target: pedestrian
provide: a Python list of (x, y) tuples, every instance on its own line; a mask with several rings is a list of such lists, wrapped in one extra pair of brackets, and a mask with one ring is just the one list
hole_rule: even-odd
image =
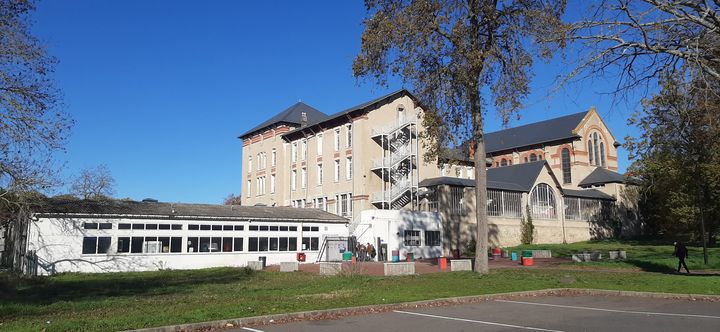
[(684, 267), (688, 274), (690, 273), (686, 263), (685, 260), (688, 256), (688, 250), (680, 241), (674, 243), (674, 251), (673, 255), (677, 257), (678, 257), (679, 260), (678, 265), (677, 272), (680, 273), (681, 267)]

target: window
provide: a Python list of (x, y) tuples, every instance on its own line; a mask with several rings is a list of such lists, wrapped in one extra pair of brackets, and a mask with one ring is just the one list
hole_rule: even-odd
[(146, 224), (146, 225), (145, 229), (148, 230), (155, 230), (159, 227), (158, 226), (157, 224)]
[(118, 237), (117, 249), (116, 253), (129, 253), (130, 251), (130, 237)]
[(593, 157), (593, 153), (592, 140), (588, 141), (588, 146), (589, 164), (592, 165), (593, 165), (594, 160)]
[(83, 224), (83, 228), (86, 229), (98, 229), (98, 223), (95, 223), (87, 222)]
[(268, 251), (268, 242), (269, 242), (267, 237), (260, 237), (258, 243), (258, 251)]
[(602, 142), (601, 141), (599, 145), (600, 153), (600, 165), (601, 167), (605, 167), (606, 166), (605, 159), (605, 152), (604, 143)]
[(404, 233), (404, 245), (407, 246), (419, 246), (421, 245), (420, 236), (420, 231), (418, 230), (405, 230)]
[(144, 238), (142, 237), (132, 237), (131, 240), (131, 247), (130, 252), (133, 253), (142, 253), (143, 248)]
[(352, 215), (352, 204), (351, 200), (352, 196), (351, 192), (346, 194), (342, 194), (336, 195), (336, 214), (344, 217), (348, 217)]
[(571, 171), (571, 169), (570, 152), (568, 148), (563, 148), (561, 152), (561, 158), (563, 177), (563, 183), (568, 184), (572, 182)]
[(217, 252), (221, 251), (222, 245), (222, 238), (218, 237), (212, 237), (211, 240), (210, 248), (211, 252)]
[(199, 225), (188, 225), (188, 230), (199, 230)]
[(301, 160), (306, 160), (307, 158), (307, 140), (305, 139), (304, 138), (301, 142)]
[(200, 230), (211, 230), (211, 225), (200, 225)]
[(248, 251), (253, 252), (259, 251), (257, 250), (259, 249), (258, 244), (259, 242), (257, 237), (250, 237), (249, 240), (249, 246)]
[(441, 244), (440, 231), (425, 231), (425, 246), (441, 246)]
[(248, 156), (248, 172), (252, 172), (252, 156)]
[(145, 225), (143, 224), (132, 224), (132, 229), (135, 230), (141, 230), (145, 228)]
[(122, 223), (118, 224), (118, 229), (131, 229), (131, 224), (127, 223)]
[(532, 191), (530, 197), (530, 205), (533, 218), (550, 219), (556, 219), (556, 207), (554, 191), (550, 186), (544, 183), (540, 183)]
[(82, 254), (103, 254), (107, 253), (110, 247), (111, 241), (111, 237), (84, 237), (83, 240)]
[(307, 185), (307, 168), (303, 167), (301, 170), (301, 188), (305, 189)]
[(334, 181), (337, 182), (339, 181), (340, 175), (340, 160), (335, 160), (334, 163)]
[(233, 250), (233, 238), (231, 237), (223, 237), (222, 240), (222, 252), (232, 252)]
[(172, 224), (171, 226), (172, 230), (182, 230), (183, 228), (184, 227), (180, 224)]
[(351, 148), (352, 146), (352, 125), (350, 124), (349, 123), (346, 127), (346, 146), (347, 148)]
[(235, 231), (240, 231), (244, 230), (244, 226), (242, 225), (235, 225), (234, 228)]
[(270, 193), (275, 193), (276, 187), (276, 178), (275, 174), (272, 174), (270, 178)]
[(318, 163), (317, 166), (317, 185), (322, 185), (323, 181), (323, 165), (322, 163)]
[(158, 229), (163, 230), (168, 230), (170, 229), (170, 225), (168, 224), (159, 224), (158, 227)]
[(340, 128), (336, 128), (334, 131), (334, 151), (339, 151), (340, 147)]
[(257, 156), (257, 168), (258, 170), (262, 169), (262, 153), (258, 153)]
[(291, 175), (291, 190), (296, 190), (297, 178), (297, 172), (296, 170), (292, 170)]
[(529, 159), (528, 161), (528, 157), (524, 157), (524, 162), (527, 163), (528, 163)]
[(529, 157), (530, 161), (530, 162), (534, 162), (538, 160), (537, 155), (533, 153), (532, 155), (531, 153)]
[(250, 198), (251, 196), (251, 180), (247, 180), (247, 184), (246, 187), (247, 195), (246, 193), (247, 198)]
[(502, 160), (501, 158), (500, 166), (507, 166), (508, 164), (507, 160), (503, 158)]
[(251, 225), (250, 227), (249, 225), (249, 230), (252, 231), (258, 231), (258, 229), (259, 229), (257, 225)]
[(319, 156), (321, 156), (323, 152), (323, 134), (321, 133), (316, 136), (317, 154)]
[(325, 197), (321, 197), (313, 199), (313, 204), (314, 208), (326, 211), (326, 204), (327, 198)]
[(234, 238), (233, 252), (234, 251), (243, 251), (243, 238)]
[(521, 218), (523, 208), (522, 201), (522, 193), (518, 192), (504, 191), (492, 189), (487, 189), (487, 212), (489, 216), (499, 216), (515, 218)]
[(279, 227), (277, 226), (269, 226), (269, 231), (278, 231), (279, 229)]
[(319, 250), (319, 238), (317, 237), (303, 237), (302, 240), (302, 246), (301, 250), (306, 250), (315, 251)]
[(352, 179), (352, 157), (347, 157), (346, 160), (346, 179), (348, 180)]
[(273, 148), (271, 152), (271, 166), (276, 166), (277, 164), (277, 152), (275, 148)]
[(297, 160), (297, 142), (293, 142), (291, 146), (291, 158), (292, 162), (296, 162)]

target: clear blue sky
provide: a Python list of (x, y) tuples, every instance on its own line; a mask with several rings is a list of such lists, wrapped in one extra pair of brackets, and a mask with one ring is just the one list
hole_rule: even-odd
[[(359, 49), (365, 8), (361, 1), (48, 1), (39, 2), (37, 12), (33, 13), (34, 30), (60, 62), (56, 69), (56, 80), (64, 93), (66, 110), (76, 120), (66, 153), (58, 157), (66, 163), (62, 173), (68, 178), (83, 168), (106, 163), (117, 182), (116, 197), (139, 199), (149, 197), (172, 202), (220, 203), (229, 193), (239, 193), (241, 187), (242, 143), (236, 136), (301, 99), (325, 113), (332, 113), (363, 102), (400, 87), (379, 88), (371, 82), (358, 82), (352, 77), (351, 62)], [(520, 121), (513, 121), (512, 126), (577, 112), (596, 106), (619, 141), (635, 130), (626, 126), (626, 120), (636, 106), (632, 103), (613, 104), (613, 96), (599, 94), (611, 90), (606, 81), (600, 80), (571, 85), (548, 98), (548, 93), (564, 63), (537, 66), (532, 95), (528, 99)], [(487, 131), (501, 129), (497, 117), (489, 112)], [(628, 166), (626, 150), (620, 150), (620, 172)]]

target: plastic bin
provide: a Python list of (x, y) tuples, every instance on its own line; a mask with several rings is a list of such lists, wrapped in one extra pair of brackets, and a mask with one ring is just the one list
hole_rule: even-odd
[(302, 252), (300, 252), (296, 254), (296, 260), (299, 262), (305, 262), (306, 258), (306, 254)]
[(392, 250), (391, 254), (392, 262), (398, 262), (400, 261), (399, 250)]
[(532, 251), (530, 250), (523, 250), (522, 253), (522, 257), (533, 257)]
[(343, 253), (342, 258), (343, 261), (348, 261), (352, 260), (353, 255), (352, 252), (347, 251)]
[(517, 261), (518, 259), (518, 253), (513, 251), (511, 254), (511, 260), (513, 261)]
[(414, 254), (412, 253), (407, 253), (406, 256), (406, 261), (409, 262), (414, 262)]
[(534, 261), (533, 257), (523, 257), (522, 260), (522, 265), (525, 266), (530, 266), (534, 265)]
[(440, 257), (439, 259), (439, 263), (441, 270), (447, 270), (448, 266), (448, 261), (447, 257)]

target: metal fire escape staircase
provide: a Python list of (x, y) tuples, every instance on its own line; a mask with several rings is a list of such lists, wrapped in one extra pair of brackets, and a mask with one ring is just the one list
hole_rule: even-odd
[(418, 181), (418, 167), (417, 163), (418, 151), (418, 140), (416, 123), (411, 119), (399, 121), (395, 124), (387, 127), (373, 130), (372, 139), (382, 147), (383, 157), (373, 160), (371, 168), (374, 173), (382, 179), (382, 188), (380, 192), (372, 193), (371, 198), (372, 204), (381, 209), (400, 209), (410, 204), (417, 204)]

